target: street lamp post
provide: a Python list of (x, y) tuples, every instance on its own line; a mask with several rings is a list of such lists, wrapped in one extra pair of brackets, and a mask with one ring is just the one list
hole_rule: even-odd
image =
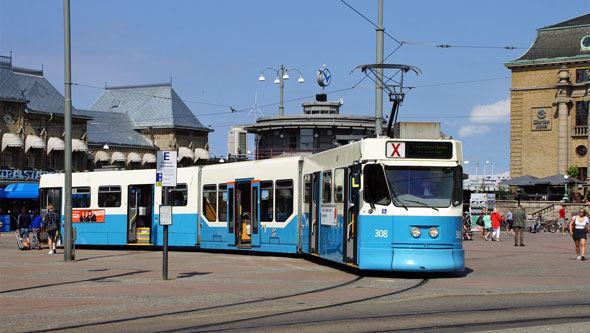
[(564, 182), (565, 190), (564, 195), (562, 199), (565, 202), (569, 201), (569, 199), (567, 191), (567, 187), (568, 175), (564, 175)]
[(268, 70), (272, 70), (276, 73), (276, 77), (273, 83), (280, 85), (280, 97), (279, 114), (284, 116), (283, 93), (284, 85), (284, 81), (290, 79), (288, 72), (290, 70), (298, 72), (300, 76), (297, 83), (303, 83), (304, 81), (301, 71), (297, 69), (291, 68), (293, 69), (287, 69), (282, 63), (279, 70), (270, 67), (263, 69), (258, 79), (260, 81), (265, 81), (264, 71)]

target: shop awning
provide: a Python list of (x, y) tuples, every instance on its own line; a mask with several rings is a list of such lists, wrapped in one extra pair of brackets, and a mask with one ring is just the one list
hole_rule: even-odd
[(4, 133), (2, 137), (2, 151), (3, 151), (8, 147), (16, 147), (23, 148), (24, 144), (22, 140), (19, 135), (12, 133)]
[(178, 151), (178, 161), (180, 161), (184, 158), (189, 158), (192, 160), (193, 160), (195, 156), (193, 151), (190, 148), (186, 147), (180, 147)]
[(25, 152), (29, 152), (27, 151), (32, 148), (35, 149), (43, 149), (45, 150), (47, 146), (46, 145), (44, 141), (44, 140), (37, 136), (33, 135), (28, 135), (25, 140)]
[(157, 161), (156, 156), (153, 154), (151, 153), (147, 153), (143, 155), (143, 160), (142, 164), (149, 163), (156, 163)]
[(209, 151), (206, 150), (202, 148), (196, 148), (194, 151), (194, 160), (195, 162), (199, 160), (209, 160), (211, 156), (210, 155)]
[(141, 156), (138, 153), (132, 152), (128, 154), (127, 159), (127, 164), (135, 162), (137, 163), (141, 163), (143, 160)]
[(113, 152), (111, 158), (111, 163), (122, 162), (126, 162), (127, 158), (126, 157), (123, 153), (119, 152)]
[(85, 142), (80, 139), (72, 139), (72, 151), (75, 152), (87, 152), (88, 150), (88, 148)]
[(52, 152), (54, 150), (61, 151), (65, 150), (65, 143), (62, 139), (55, 137), (51, 137), (48, 139), (47, 148), (47, 152), (48, 154)]
[(107, 152), (102, 151), (98, 151), (97, 153), (96, 151), (94, 158), (95, 162), (106, 162), (110, 161), (111, 157), (110, 156)]

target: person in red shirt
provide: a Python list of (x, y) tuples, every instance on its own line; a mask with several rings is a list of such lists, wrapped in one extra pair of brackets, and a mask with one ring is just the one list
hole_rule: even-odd
[(561, 233), (565, 235), (566, 225), (568, 224), (566, 219), (565, 212), (565, 205), (562, 205), (562, 207), (559, 211), (560, 225)]
[(492, 215), (491, 213), (492, 226), (493, 230), (492, 239), (496, 238), (495, 239), (495, 241), (500, 241), (500, 230), (502, 218), (501, 214), (499, 214), (497, 209), (494, 209)]

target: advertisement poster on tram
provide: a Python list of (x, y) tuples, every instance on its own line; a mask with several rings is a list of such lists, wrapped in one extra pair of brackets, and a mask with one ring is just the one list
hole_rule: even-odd
[(72, 213), (72, 222), (93, 222), (104, 223), (105, 221), (105, 210), (73, 210)]

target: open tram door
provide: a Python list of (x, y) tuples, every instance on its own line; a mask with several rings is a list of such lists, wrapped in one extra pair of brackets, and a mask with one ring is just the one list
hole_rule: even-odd
[(346, 180), (345, 187), (345, 202), (344, 223), (346, 227), (344, 234), (344, 262), (356, 265), (357, 261), (358, 223), (359, 204), (360, 199), (359, 195), (360, 191), (361, 168), (361, 164), (356, 164), (346, 169), (345, 180)]
[(151, 231), (153, 211), (153, 185), (149, 184), (145, 185), (128, 185), (128, 204), (127, 227), (127, 240), (128, 244), (134, 244), (151, 245)]
[(230, 237), (229, 241), (230, 245), (236, 245), (240, 248), (248, 248), (260, 246), (259, 220), (260, 204), (260, 182), (255, 180), (249, 180), (245, 181), (237, 181), (228, 187), (230, 207), (228, 210), (229, 216), (229, 229)]
[(40, 207), (40, 214), (44, 219), (47, 214), (48, 210), (48, 205), (52, 204), (54, 208), (54, 212), (58, 213), (61, 217), (62, 213), (61, 209), (62, 197), (62, 188), (41, 188), (40, 191), (39, 201)]
[(309, 203), (309, 212), (310, 216), (309, 221), (310, 222), (309, 251), (312, 254), (318, 254), (319, 234), (319, 227), (320, 223), (319, 218), (319, 201), (320, 191), (319, 193), (320, 185), (320, 172), (316, 172), (311, 175), (311, 190), (312, 192), (311, 199)]

